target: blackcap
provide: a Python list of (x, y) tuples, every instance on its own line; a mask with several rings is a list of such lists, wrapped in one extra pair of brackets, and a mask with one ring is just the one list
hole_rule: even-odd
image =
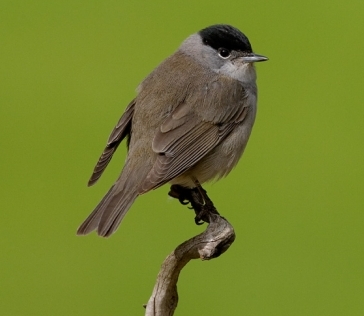
[(101, 176), (122, 140), (126, 138), (128, 153), (122, 172), (114, 184), (94, 210), (76, 231), (80, 236), (96, 230), (99, 235), (106, 237), (115, 232), (124, 216), (138, 196), (168, 183), (193, 189), (196, 179), (201, 183), (226, 176), (238, 162), (246, 146), (255, 119), (257, 98), (256, 73), (253, 62), (267, 61), (266, 57), (253, 53), (251, 45), (247, 37), (237, 29), (229, 25), (212, 25), (190, 36), (184, 41), (176, 52), (165, 60), (138, 86), (136, 99), (132, 100), (113, 130), (89, 181), (89, 186), (93, 185)]

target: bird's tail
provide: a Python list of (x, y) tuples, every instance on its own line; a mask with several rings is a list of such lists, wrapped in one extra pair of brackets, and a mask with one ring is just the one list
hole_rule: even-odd
[(135, 200), (139, 194), (138, 192), (139, 182), (137, 177), (128, 175), (124, 168), (124, 170), (119, 178), (100, 202), (94, 210), (80, 226), (77, 231), (77, 235), (85, 235), (95, 230), (97, 230), (98, 235), (105, 237), (109, 237), (112, 233), (116, 231), (120, 223)]

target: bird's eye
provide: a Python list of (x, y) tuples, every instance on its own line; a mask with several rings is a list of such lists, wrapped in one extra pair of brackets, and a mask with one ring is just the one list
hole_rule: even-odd
[(229, 50), (225, 48), (219, 48), (218, 51), (219, 56), (225, 59), (228, 59), (226, 58), (230, 57), (231, 53), (230, 50)]

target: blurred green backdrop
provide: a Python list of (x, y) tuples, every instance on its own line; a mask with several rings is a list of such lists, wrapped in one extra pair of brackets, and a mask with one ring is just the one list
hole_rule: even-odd
[(167, 186), (139, 198), (115, 235), (106, 240), (96, 236), (76, 237), (75, 230), (106, 192), (120, 172), (125, 156), (124, 144), (99, 183), (93, 188), (86, 188), (88, 178), (111, 130), (135, 92), (137, 84), (190, 34), (214, 23), (229, 23), (241, 29), (249, 37), (256, 52), (268, 56), (271, 61), (257, 65), (259, 92), (259, 110), (252, 136), (242, 161), (228, 178), (206, 187), (219, 210), (236, 227), (237, 239), (229, 251), (220, 258), (209, 262), (193, 261), (183, 270), (179, 284), (180, 301), (175, 315), (364, 315), (363, 154), (363, 72), (364, 2), (359, 0), (337, 1), (195, 1), (11, 1), (1, 0), (0, 5), (0, 102), (1, 162), (0, 315), (144, 315), (142, 304), (148, 301), (161, 263), (174, 246), (204, 229), (194, 225), (192, 212), (167, 197)]

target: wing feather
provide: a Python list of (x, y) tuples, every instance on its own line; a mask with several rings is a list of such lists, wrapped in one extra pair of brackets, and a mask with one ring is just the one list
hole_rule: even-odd
[[(154, 189), (168, 182), (172, 179), (180, 175), (199, 161), (220, 143), (231, 131), (237, 123), (233, 121), (225, 124), (216, 124), (212, 122), (205, 122), (197, 115), (191, 112), (185, 111), (185, 115), (181, 116), (172, 114), (168, 117), (154, 137), (152, 150), (158, 154), (152, 169), (143, 183), (140, 189), (140, 193), (144, 193), (152, 189)], [(183, 110), (177, 109), (181, 114)], [(187, 105), (180, 105), (184, 107)]]
[(101, 176), (104, 171), (111, 160), (114, 153), (123, 139), (128, 135), (130, 136), (131, 130), (131, 123), (134, 112), (135, 100), (133, 100), (128, 106), (120, 119), (114, 128), (109, 137), (107, 144), (96, 165), (94, 169), (91, 177), (88, 183), (89, 187), (96, 183)]

